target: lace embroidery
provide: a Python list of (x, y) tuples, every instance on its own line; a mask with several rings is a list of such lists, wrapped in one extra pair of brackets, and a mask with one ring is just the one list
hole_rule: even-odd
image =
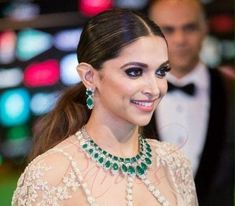
[(17, 188), (14, 193), (12, 201), (12, 205), (27, 206), (35, 205), (36, 202), (40, 206), (60, 206), (59, 202), (63, 200), (70, 199), (72, 192), (77, 191), (80, 186), (73, 171), (72, 170), (65, 176), (62, 179), (63, 184), (57, 186), (53, 186), (48, 183), (44, 178), (45, 174), (53, 169), (45, 164), (41, 163), (36, 163), (36, 165), (34, 160), (25, 170), (19, 179), (17, 184)]
[[(83, 179), (77, 167), (78, 166), (72, 156), (59, 149), (53, 149), (49, 152), (49, 150), (46, 154), (53, 152), (63, 154), (69, 162), (70, 167), (67, 173), (61, 178), (61, 182), (57, 185), (52, 185), (46, 180), (45, 175), (49, 172), (56, 175), (56, 169), (49, 166), (45, 162), (41, 161), (41, 156), (32, 161), (21, 176), (18, 181), (16, 190), (13, 196), (12, 203), (13, 206), (30, 206), (34, 205), (43, 206), (59, 206), (63, 200), (71, 199), (73, 193), (81, 189), (83, 190), (87, 200), (90, 205), (95, 205), (95, 199), (91, 196), (90, 192), (84, 185), (86, 184)], [(177, 148), (168, 143), (159, 142), (155, 140), (148, 140), (151, 144), (156, 153), (155, 161), (157, 162), (157, 166), (163, 166), (169, 169), (171, 178), (178, 194), (183, 202), (178, 202), (179, 205), (195, 206), (197, 203), (196, 193), (189, 161), (184, 156)]]
[(186, 203), (186, 205), (194, 205), (195, 203), (196, 197), (195, 186), (193, 180), (192, 172), (190, 167), (190, 163), (185, 157), (181, 151), (180, 153), (179, 148), (178, 148), (169, 143), (165, 142), (158, 142), (157, 144), (155, 143), (156, 147), (157, 161), (157, 167), (161, 166), (165, 166), (170, 169), (169, 170), (171, 174), (172, 179), (175, 185), (177, 191), (176, 191), (183, 199)]

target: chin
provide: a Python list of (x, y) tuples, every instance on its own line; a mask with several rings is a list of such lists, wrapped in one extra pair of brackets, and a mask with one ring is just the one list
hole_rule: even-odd
[(138, 126), (142, 127), (148, 125), (151, 119), (152, 118), (147, 117), (149, 118), (144, 118), (137, 120), (135, 120), (135, 124)]

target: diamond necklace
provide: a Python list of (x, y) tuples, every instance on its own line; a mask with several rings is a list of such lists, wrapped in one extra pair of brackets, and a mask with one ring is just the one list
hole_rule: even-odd
[(96, 162), (98, 166), (99, 166), (105, 169), (103, 170), (110, 171), (113, 175), (117, 174), (130, 175), (128, 176), (135, 177), (144, 178), (148, 169), (152, 163), (152, 150), (149, 144), (140, 134), (139, 138), (139, 152), (136, 156), (129, 158), (118, 157), (107, 152), (97, 145), (88, 134), (84, 126), (75, 135), (79, 141), (80, 145), (82, 149), (87, 155), (90, 158)]

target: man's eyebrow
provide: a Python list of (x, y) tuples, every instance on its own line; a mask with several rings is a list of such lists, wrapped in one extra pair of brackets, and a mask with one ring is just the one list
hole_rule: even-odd
[(148, 66), (147, 64), (140, 62), (130, 62), (128, 63), (127, 63), (121, 66), (121, 69), (128, 66), (137, 66), (145, 68), (149, 67)]
[(183, 28), (190, 27), (197, 27), (199, 25), (198, 22), (190, 22), (192, 23), (188, 23), (184, 25), (183, 24)]

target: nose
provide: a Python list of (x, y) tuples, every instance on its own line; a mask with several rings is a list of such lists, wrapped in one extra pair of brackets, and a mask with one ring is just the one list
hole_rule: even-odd
[(185, 37), (184, 31), (180, 30), (176, 30), (173, 34), (172, 36), (172, 40), (175, 44), (180, 45), (184, 44), (184, 43), (186, 39), (186, 35)]
[(159, 85), (160, 87), (160, 83), (159, 81), (156, 77), (155, 75), (154, 77), (150, 77), (146, 80), (145, 85), (142, 91), (143, 94), (149, 99), (155, 98), (160, 96), (161, 91)]

